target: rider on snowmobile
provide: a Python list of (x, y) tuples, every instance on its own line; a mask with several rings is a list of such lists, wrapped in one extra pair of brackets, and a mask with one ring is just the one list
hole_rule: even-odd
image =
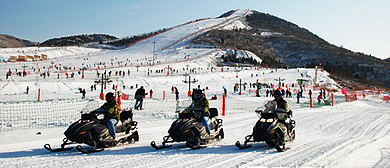
[(290, 119), (291, 111), (289, 111), (288, 106), (288, 105), (287, 101), (283, 99), (283, 95), (281, 91), (277, 89), (277, 90), (274, 91), (274, 95), (273, 95), (275, 99), (272, 101), (276, 101), (277, 106), (276, 110), (281, 109), (282, 111), (283, 109), (286, 114), (286, 116), (282, 122), (283, 123), (287, 126), (288, 130), (291, 130), (292, 126), (291, 126), (290, 122), (286, 122), (289, 117)]
[(193, 100), (190, 106), (183, 111), (188, 112), (192, 110), (198, 110), (203, 111), (202, 117), (200, 117), (200, 119), (202, 123), (205, 127), (206, 128), (206, 132), (210, 135), (210, 129), (208, 125), (207, 120), (209, 120), (210, 113), (209, 110), (209, 103), (205, 96), (205, 95), (201, 89), (195, 89), (192, 98)]
[(116, 135), (115, 128), (115, 123), (116, 125), (120, 118), (120, 109), (118, 104), (114, 97), (114, 95), (112, 92), (108, 92), (105, 97), (106, 99), (106, 103), (103, 104), (100, 108), (100, 109), (104, 109), (107, 113), (105, 113), (104, 119), (101, 121), (106, 124), (106, 125), (109, 129), (110, 134), (115, 140)]
[(288, 105), (287, 100), (286, 102), (283, 98), (283, 96), (280, 90), (278, 90), (278, 89), (274, 91), (274, 95), (273, 95), (275, 99), (273, 100), (277, 102), (277, 108), (285, 110), (287, 113), (288, 111)]

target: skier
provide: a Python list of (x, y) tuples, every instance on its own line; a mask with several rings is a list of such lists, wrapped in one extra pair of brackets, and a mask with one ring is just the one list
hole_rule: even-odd
[(178, 87), (174, 87), (176, 97), (176, 101), (179, 101), (179, 92), (177, 88)]
[(143, 100), (145, 96), (145, 90), (142, 85), (136, 92), (135, 95), (136, 102), (134, 108), (137, 110), (143, 110), (142, 106)]
[(320, 94), (317, 96), (318, 104), (320, 104), (321, 103), (321, 99), (323, 99), (322, 96), (322, 94)]
[(301, 103), (299, 101), (300, 96), (301, 98), (301, 94), (300, 90), (297, 94), (297, 103)]
[(85, 99), (86, 92), (84, 88), (82, 91), (82, 99)]
[(119, 121), (120, 115), (120, 111), (119, 106), (117, 102), (114, 97), (114, 95), (112, 92), (108, 92), (105, 97), (106, 99), (106, 103), (103, 104), (100, 108), (105, 110), (108, 113), (106, 113), (102, 122), (106, 124), (106, 125), (109, 129), (110, 134), (114, 139), (116, 138), (115, 127), (114, 127), (117, 122)]
[(207, 122), (209, 119), (210, 114), (209, 109), (209, 103), (205, 96), (205, 95), (202, 90), (198, 89), (197, 88), (194, 92), (192, 99), (193, 99), (192, 104), (183, 111), (188, 112), (192, 110), (199, 110), (203, 111), (203, 114), (201, 118), (200, 119), (202, 123), (205, 127), (206, 128), (206, 132), (210, 135), (210, 129)]

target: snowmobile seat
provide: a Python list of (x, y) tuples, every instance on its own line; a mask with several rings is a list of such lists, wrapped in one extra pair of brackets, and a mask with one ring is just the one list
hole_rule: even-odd
[(122, 122), (129, 119), (130, 118), (131, 120), (133, 116), (133, 112), (131, 110), (129, 111), (122, 111), (120, 115), (120, 119)]
[(280, 108), (276, 108), (278, 109), (275, 109), (275, 113), (277, 114), (278, 119), (283, 121), (287, 119), (288, 117), (286, 110)]
[(115, 132), (118, 133), (123, 132), (123, 125), (122, 121), (119, 120), (116, 124), (115, 127)]
[(122, 111), (120, 115), (120, 121), (117, 121), (119, 122), (115, 125), (116, 131), (117, 132), (123, 132), (125, 131), (127, 127), (129, 127), (132, 120), (133, 114), (131, 110), (129, 111)]
[(211, 108), (209, 109), (210, 115), (209, 119), (210, 118), (213, 118), (217, 116), (218, 116), (218, 112), (217, 108)]

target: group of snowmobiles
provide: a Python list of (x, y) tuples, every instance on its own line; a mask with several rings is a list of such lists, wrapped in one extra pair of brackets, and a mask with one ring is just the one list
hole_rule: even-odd
[[(120, 120), (115, 126), (117, 136), (115, 139), (111, 136), (107, 127), (102, 121), (102, 113), (98, 110), (82, 114), (81, 119), (71, 124), (64, 133), (66, 137), (61, 145), (61, 148), (53, 149), (49, 144), (45, 144), (44, 148), (52, 152), (64, 151), (74, 149), (66, 145), (77, 144), (76, 149), (81, 152), (87, 154), (101, 151), (105, 148), (111, 147), (127, 143), (133, 143), (139, 141), (137, 122), (133, 120), (133, 113), (131, 108), (120, 113)], [(180, 112), (177, 119), (171, 125), (168, 131), (168, 135), (163, 137), (162, 145), (157, 146), (155, 140), (149, 144), (156, 149), (162, 149), (172, 147), (168, 143), (185, 142), (186, 146), (192, 149), (197, 149), (207, 147), (205, 145), (214, 141), (224, 139), (224, 133), (222, 119), (218, 118), (218, 112), (217, 108), (209, 108), (210, 114), (207, 124), (210, 130), (210, 134), (206, 132), (206, 128), (200, 120), (203, 111), (192, 110)], [(240, 149), (252, 147), (247, 143), (252, 142), (265, 142), (270, 146), (275, 147), (277, 151), (281, 152), (287, 149), (286, 143), (295, 140), (295, 121), (291, 120), (292, 114), (291, 110), (287, 112), (283, 109), (276, 108), (276, 101), (265, 101), (263, 106), (259, 107), (255, 111), (259, 118), (253, 129), (252, 134), (246, 136), (243, 145), (238, 141), (234, 144)], [(91, 147), (87, 149), (83, 149), (80, 144), (86, 144)]]

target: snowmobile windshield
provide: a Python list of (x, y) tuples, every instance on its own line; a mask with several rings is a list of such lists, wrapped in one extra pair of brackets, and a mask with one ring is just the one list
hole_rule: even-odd
[(86, 114), (91, 112), (99, 108), (99, 103), (96, 101), (89, 101), (86, 105), (81, 111), (82, 114)]
[(276, 101), (271, 100), (268, 100), (264, 101), (262, 106), (258, 107), (255, 111), (257, 116), (260, 118), (265, 115), (270, 115), (274, 113), (275, 108), (277, 104)]

